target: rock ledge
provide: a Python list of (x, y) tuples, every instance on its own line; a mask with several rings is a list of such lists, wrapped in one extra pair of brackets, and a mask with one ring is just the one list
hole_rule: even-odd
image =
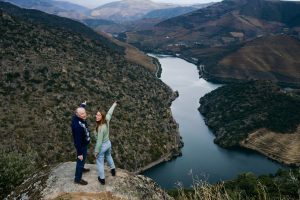
[(67, 162), (58, 165), (51, 169), (41, 171), (25, 181), (23, 184), (16, 188), (15, 192), (11, 193), (6, 199), (83, 199), (128, 199), (132, 200), (137, 199), (147, 199), (151, 200), (172, 199), (151, 179), (141, 175), (133, 175), (126, 171), (121, 169), (117, 169), (117, 176), (112, 177), (108, 168), (105, 169), (106, 177), (106, 185), (100, 185), (97, 179), (97, 169), (95, 164), (86, 164), (85, 167), (91, 169), (91, 171), (83, 175), (83, 179), (89, 182), (89, 184), (85, 186), (78, 185), (73, 182), (75, 167), (75, 162)]

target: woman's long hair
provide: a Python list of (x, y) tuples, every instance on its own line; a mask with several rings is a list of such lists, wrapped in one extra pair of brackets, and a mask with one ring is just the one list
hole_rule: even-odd
[(100, 121), (96, 121), (96, 130), (98, 133), (98, 130), (101, 125), (106, 123), (107, 122), (106, 119), (106, 112), (104, 111), (97, 111), (101, 113), (102, 119)]

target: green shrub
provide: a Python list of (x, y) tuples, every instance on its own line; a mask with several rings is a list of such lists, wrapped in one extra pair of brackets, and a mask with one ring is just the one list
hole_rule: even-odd
[(17, 154), (17, 153), (5, 153), (0, 155), (0, 161), (1, 159), (0, 166), (0, 199), (4, 198), (11, 191), (17, 186), (21, 184), (24, 180), (32, 171), (34, 165), (31, 161), (30, 156)]

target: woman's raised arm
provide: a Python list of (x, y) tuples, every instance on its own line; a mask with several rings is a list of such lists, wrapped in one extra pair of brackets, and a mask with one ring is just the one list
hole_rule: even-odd
[(115, 101), (109, 110), (106, 115), (106, 121), (109, 122), (112, 116), (114, 110), (117, 105), (117, 101), (116, 103)]

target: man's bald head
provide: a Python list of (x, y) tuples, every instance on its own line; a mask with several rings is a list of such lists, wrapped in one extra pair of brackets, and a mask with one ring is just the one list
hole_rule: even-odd
[(79, 107), (76, 109), (76, 116), (84, 120), (86, 120), (87, 116), (85, 108)]

